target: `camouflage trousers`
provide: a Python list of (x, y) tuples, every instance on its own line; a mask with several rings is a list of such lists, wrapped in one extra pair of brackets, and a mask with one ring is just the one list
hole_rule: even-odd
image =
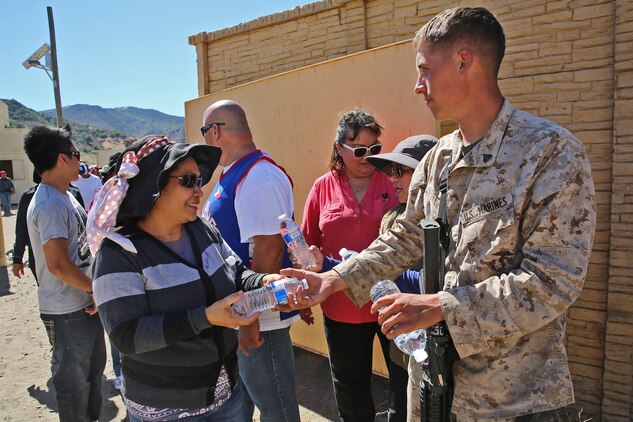
[[(410, 358), (408, 368), (409, 380), (407, 388), (407, 422), (421, 422), (421, 416), (420, 399), (419, 397), (420, 389), (419, 385), (422, 378), (422, 366), (413, 359)], [(566, 422), (573, 419), (568, 417), (566, 409), (557, 409), (533, 414), (525, 415), (514, 418), (488, 419), (483, 419), (470, 417), (451, 415), (451, 422)]]

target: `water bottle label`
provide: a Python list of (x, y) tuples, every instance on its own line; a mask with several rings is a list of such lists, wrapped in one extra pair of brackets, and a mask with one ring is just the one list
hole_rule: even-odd
[(283, 235), (284, 241), (288, 244), (294, 241), (302, 236), (301, 232), (297, 230), (295, 231), (290, 231)]
[(288, 296), (284, 286), (284, 282), (282, 281), (276, 281), (271, 283), (272, 289), (272, 291), (275, 297), (276, 302), (279, 304), (287, 303), (288, 299)]

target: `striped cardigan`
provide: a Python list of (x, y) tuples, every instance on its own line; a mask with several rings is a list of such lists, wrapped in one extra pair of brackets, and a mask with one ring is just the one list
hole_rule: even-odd
[[(210, 325), (205, 315), (205, 307), (239, 290), (249, 290), (260, 287), (263, 275), (248, 270), (221, 237), (217, 229), (201, 219), (184, 225), (189, 235), (197, 265), (193, 266), (179, 257), (158, 240), (137, 228), (128, 235), (139, 254), (131, 254), (106, 238), (97, 254), (93, 266), (93, 285), (94, 295), (104, 327), (113, 343), (122, 354), (123, 392), (125, 397), (137, 403), (153, 407), (180, 408), (202, 408), (212, 403), (214, 390), (221, 366), (225, 366), (233, 387), (237, 379), (236, 334), (234, 330)], [(232, 265), (226, 261), (229, 256), (234, 256), (237, 262)]]

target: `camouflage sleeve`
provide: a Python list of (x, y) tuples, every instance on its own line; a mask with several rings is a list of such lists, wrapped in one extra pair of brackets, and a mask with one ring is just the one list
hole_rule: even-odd
[(346, 280), (348, 287), (345, 291), (352, 301), (359, 307), (370, 300), (369, 291), (375, 282), (386, 279), (393, 280), (419, 261), (423, 253), (422, 236), (422, 231), (418, 224), (424, 217), (424, 190), (426, 185), (423, 165), (421, 163), (413, 174), (407, 206), (402, 216), (396, 219), (391, 229), (384, 233), (370, 244), (367, 248), (354, 258), (345, 261), (333, 268)]
[(595, 195), (590, 166), (583, 148), (578, 141), (571, 139), (563, 151), (552, 158), (530, 187), (522, 214), (516, 209), (517, 215), (521, 215), (520, 238), (522, 245), (517, 255), (521, 262), (516, 269), (504, 274), (486, 279), (473, 285), (460, 287), (440, 293), (441, 307), (458, 352), (462, 358), (482, 352), (497, 340), (508, 338), (518, 339), (541, 328), (563, 314), (579, 295), (587, 272), (595, 228)]

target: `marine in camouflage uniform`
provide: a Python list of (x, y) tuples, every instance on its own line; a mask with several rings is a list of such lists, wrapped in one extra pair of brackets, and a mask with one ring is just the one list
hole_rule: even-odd
[(462, 146), (459, 130), (443, 137), (414, 173), (408, 206), (397, 228), (378, 239), (354, 260), (347, 261), (334, 268), (348, 283), (350, 296), (359, 306), (367, 301), (372, 283), (378, 279), (393, 279), (420, 257), (423, 246), (419, 222), (425, 218), (436, 218), (439, 205), (439, 177), (447, 155), (452, 155), (448, 184), (448, 216), (451, 228), (451, 245), (446, 262), (445, 291), (440, 293), (441, 308), (460, 358), (454, 365), (455, 391), (452, 412), (460, 416), (470, 415), (485, 419), (502, 418), (563, 407), (574, 402), (572, 385), (564, 346), (565, 312), (579, 295), (586, 275), (595, 227), (595, 195), (589, 162), (582, 144), (566, 130), (548, 121), (517, 110), (506, 100), (488, 134), (464, 158), (460, 158)]
[(416, 35), (418, 77), (414, 91), (423, 97), (436, 120), (455, 119), (460, 129), (440, 139), (438, 145), (427, 154), (414, 173), (405, 212), (392, 229), (373, 242), (365, 251), (335, 267), (333, 271), (316, 275), (298, 270), (281, 271), (287, 275), (307, 279), (311, 287), (291, 302), (289, 307), (311, 306), (335, 291), (345, 289), (358, 306), (369, 300), (370, 286), (379, 279), (392, 279), (424, 256), (421, 220), (438, 218), (440, 175), (450, 155), (447, 203), (450, 244), (447, 256), (444, 292), (416, 295), (398, 294), (379, 299), (371, 309), (381, 309), (379, 320), (388, 338), (445, 320), (460, 358), (453, 366), (455, 386), (452, 410), (458, 421), (544, 420), (547, 412), (564, 407), (575, 400), (563, 341), (566, 311), (580, 294), (587, 271), (595, 227), (595, 193), (588, 159), (582, 144), (568, 131), (553, 123), (516, 109), (502, 96), (497, 83), (498, 72), (505, 50), (505, 36), (497, 19), (487, 9), (462, 7), (444, 11), (429, 21)]

